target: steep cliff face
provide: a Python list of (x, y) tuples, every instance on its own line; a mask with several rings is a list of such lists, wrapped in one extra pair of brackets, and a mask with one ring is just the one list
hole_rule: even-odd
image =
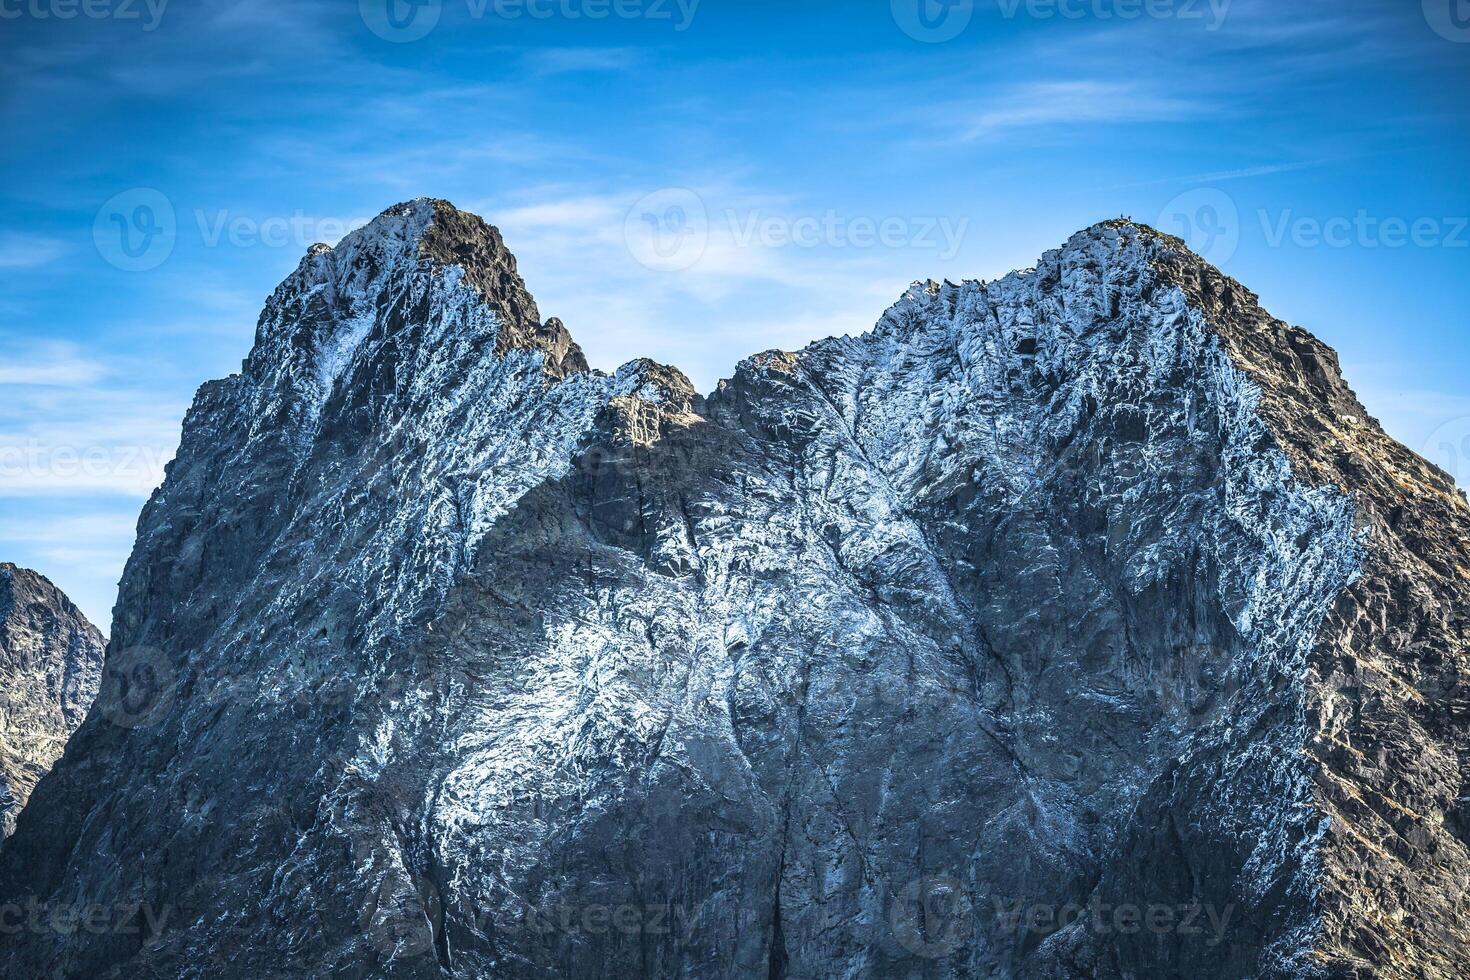
[(107, 674), (132, 680), (132, 697), (87, 721), (0, 860), (0, 899), (132, 907), (136, 929), (28, 930), (0, 954), (10, 973), (142, 977), (1458, 977), (1470, 964), (1467, 922), (1465, 607), (1470, 510), (1445, 476), (1387, 439), (1340, 380), (1331, 351), (1259, 310), (1254, 297), (1164, 236), (1128, 222), (1093, 226), (1029, 269), (993, 283), (918, 284), (867, 334), (749, 358), (706, 399), (675, 369), (637, 360), (610, 376), (590, 371), (559, 321), (542, 322), (495, 230), (439, 201), (399, 205), (335, 248), (316, 247), (269, 301), (242, 374), (201, 388), (167, 479), (146, 509), (119, 603)]
[(72, 732), (78, 727), (98, 691), (104, 638), (62, 592), (40, 574), (8, 563), (0, 563), (0, 840), (10, 836), (36, 782), (55, 764)]

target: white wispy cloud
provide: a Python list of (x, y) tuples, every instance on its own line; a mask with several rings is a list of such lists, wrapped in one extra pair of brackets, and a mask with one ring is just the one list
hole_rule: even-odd
[(13, 344), (0, 347), (0, 385), (13, 386), (71, 386), (93, 384), (107, 372), (104, 365), (93, 359), (83, 357), (74, 344), (38, 342), (22, 348)]
[(963, 125), (960, 138), (970, 141), (994, 139), (1017, 130), (1071, 124), (1106, 123), (1134, 123), (1174, 121), (1198, 114), (1205, 108), (1190, 99), (1154, 90), (1143, 83), (1130, 81), (1074, 80), (1029, 82), (1003, 91)]
[(1341, 158), (1267, 164), (1201, 173), (1197, 173), (1112, 185), (1102, 189), (1115, 190), (1143, 187), (1193, 183), (1216, 183), (1306, 170), (1341, 162)]
[(66, 245), (57, 239), (34, 235), (18, 233), (0, 233), (0, 268), (34, 268), (48, 264), (66, 253)]
[[(798, 348), (826, 336), (867, 331), (912, 279), (943, 274), (934, 250), (853, 246), (840, 239), (805, 245), (766, 239), (757, 229), (768, 219), (783, 229), (797, 221), (828, 220), (829, 209), (726, 176), (685, 176), (675, 197), (666, 200), (649, 187), (597, 188), (558, 187), (532, 189), (525, 200), (460, 202), (501, 228), (544, 314), (561, 316), (595, 365), (608, 370), (635, 356), (649, 356), (684, 369), (699, 388), (708, 390), (743, 358), (771, 347)], [(637, 208), (662, 209), (671, 199), (690, 211), (689, 219), (699, 230), (699, 246), (671, 272), (639, 264)], [(882, 220), (886, 215), (836, 212), (839, 237), (847, 219)]]
[(636, 49), (615, 47), (563, 47), (534, 50), (525, 53), (524, 58), (529, 69), (540, 76), (576, 72), (619, 72), (631, 70), (643, 63), (643, 54)]
[(557, 229), (584, 229), (609, 228), (622, 221), (628, 205), (627, 197), (589, 195), (578, 197), (554, 199), (504, 210), (494, 215), (496, 223), (504, 229), (512, 229), (530, 234)]
[(176, 449), (184, 405), (152, 392), (146, 384), (149, 368), (118, 355), (110, 366), (82, 355), (74, 345), (55, 342), (21, 346), (8, 342), (0, 347), (0, 497), (101, 493), (143, 497), (161, 482), (163, 468)]

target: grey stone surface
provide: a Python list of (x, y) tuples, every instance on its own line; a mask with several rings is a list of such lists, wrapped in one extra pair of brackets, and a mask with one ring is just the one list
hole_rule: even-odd
[(28, 929), (0, 949), (5, 975), (81, 977), (907, 978), (1460, 977), (1470, 965), (1467, 929), (1465, 603), (1470, 509), (1446, 476), (1388, 439), (1340, 379), (1334, 354), (1166, 236), (1128, 222), (1101, 223), (1002, 281), (916, 284), (870, 333), (751, 357), (705, 398), (675, 369), (637, 360), (611, 376), (589, 371), (562, 324), (538, 314), (496, 232), (441, 201), (401, 204), (333, 249), (316, 247), (269, 300), (243, 373), (202, 387), (165, 483), (147, 506), (121, 591), (106, 672), (136, 681), (127, 701), (99, 703), (0, 857), (0, 901), (136, 909), (129, 930)]
[(34, 786), (62, 754), (67, 739), (79, 725), (97, 693), (103, 657), (104, 638), (63, 593), (37, 572), (0, 562), (0, 841), (14, 832), (16, 821)]

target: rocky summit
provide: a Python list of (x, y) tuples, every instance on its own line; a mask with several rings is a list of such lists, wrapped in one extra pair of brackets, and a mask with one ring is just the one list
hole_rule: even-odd
[[(916, 283), (868, 333), (752, 356), (704, 397), (676, 369), (640, 359), (609, 375), (591, 369), (559, 320), (543, 319), (496, 230), (439, 200), (395, 206), (333, 247), (315, 246), (268, 300), (242, 372), (200, 389), (164, 483), (145, 507), (116, 608), (102, 696), (0, 850), (0, 904), (29, 911), (0, 943), (0, 976), (75, 978), (802, 978), (1458, 978), (1470, 973), (1470, 602), (1470, 508), (1449, 477), (1388, 438), (1342, 380), (1334, 353), (1167, 236), (1123, 220), (1091, 226), (1029, 268), (994, 282)], [(97, 928), (61, 928), (80, 909)]]
[(68, 738), (81, 723), (97, 693), (103, 660), (104, 638), (64, 594), (42, 575), (9, 563), (0, 563), (0, 841), (14, 832), (17, 818), (35, 785), (61, 755)]

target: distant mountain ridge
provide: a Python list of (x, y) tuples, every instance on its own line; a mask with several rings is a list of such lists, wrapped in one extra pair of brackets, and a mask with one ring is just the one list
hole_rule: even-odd
[(0, 563), (0, 841), (9, 836), (35, 784), (61, 755), (66, 740), (81, 722), (98, 691), (105, 639), (65, 595), (43, 576), (10, 563)]
[(497, 231), (441, 200), (399, 204), (334, 247), (314, 247), (269, 299), (241, 373), (200, 388), (165, 483), (146, 505), (115, 613), (107, 675), (152, 678), (147, 696), (89, 717), (0, 856), (0, 901), (131, 903), (169, 912), (169, 928), (104, 934), (28, 932), (0, 948), (0, 973), (73, 977), (799, 978), (1458, 977), (1470, 971), (1470, 669), (1470, 507), (1444, 474), (1388, 438), (1341, 379), (1335, 354), (1167, 236), (1128, 221), (1101, 222), (999, 282), (916, 283), (869, 333), (749, 357), (706, 398), (676, 369), (639, 359), (610, 375), (591, 370), (561, 321), (542, 319)]

